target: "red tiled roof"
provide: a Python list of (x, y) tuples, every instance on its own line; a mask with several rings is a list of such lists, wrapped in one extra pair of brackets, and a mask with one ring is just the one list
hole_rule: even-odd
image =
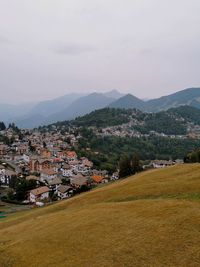
[(67, 154), (68, 157), (77, 157), (77, 155), (75, 151), (68, 151)]
[(93, 175), (92, 178), (95, 182), (99, 183), (100, 182), (104, 179), (104, 177), (100, 175)]

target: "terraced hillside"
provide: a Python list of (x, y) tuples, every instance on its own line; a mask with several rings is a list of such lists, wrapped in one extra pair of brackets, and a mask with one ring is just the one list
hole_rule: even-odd
[(18, 213), (0, 221), (0, 266), (22, 267), (33, 266), (107, 267), (160, 266), (178, 266), (183, 267), (200, 266), (200, 164), (174, 166), (166, 169), (149, 171), (92, 191), (48, 207)]

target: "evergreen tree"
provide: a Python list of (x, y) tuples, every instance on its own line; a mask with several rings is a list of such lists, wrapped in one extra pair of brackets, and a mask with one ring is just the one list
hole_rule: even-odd
[(6, 127), (4, 123), (5, 122), (0, 122), (0, 131), (2, 131), (6, 129)]
[(140, 171), (141, 169), (140, 164), (140, 160), (138, 155), (136, 154), (134, 154), (131, 159), (132, 174), (134, 174)]
[(124, 156), (124, 157), (120, 159), (119, 166), (119, 177), (122, 178), (126, 177), (132, 174), (132, 168), (130, 159), (126, 156)]

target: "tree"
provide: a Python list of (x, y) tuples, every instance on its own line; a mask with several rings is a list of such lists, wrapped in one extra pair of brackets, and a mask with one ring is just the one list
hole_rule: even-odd
[(6, 129), (6, 127), (4, 123), (5, 122), (0, 122), (0, 131), (2, 131)]
[(140, 163), (140, 159), (138, 155), (136, 154), (135, 153), (132, 157), (131, 161), (132, 173), (133, 174), (134, 174), (140, 171), (141, 169)]
[(33, 189), (36, 188), (37, 184), (37, 181), (33, 180), (28, 180), (28, 181), (22, 178), (23, 179), (18, 179), (16, 187), (16, 199), (20, 201), (23, 200), (25, 200), (27, 196), (27, 193), (28, 191)]
[(120, 159), (119, 166), (119, 177), (122, 178), (126, 177), (132, 174), (132, 168), (130, 159), (126, 156), (124, 156), (124, 157)]
[(29, 139), (29, 143), (28, 141), (29, 148), (31, 152), (35, 152), (36, 150), (34, 146), (32, 146), (32, 144), (30, 140)]
[(13, 189), (15, 189), (17, 184), (18, 179), (16, 175), (12, 175), (9, 182), (9, 187)]

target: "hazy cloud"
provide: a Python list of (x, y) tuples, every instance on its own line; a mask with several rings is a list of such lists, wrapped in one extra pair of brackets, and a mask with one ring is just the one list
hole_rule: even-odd
[(68, 43), (70, 44), (64, 44), (55, 46), (53, 50), (54, 52), (58, 54), (75, 55), (79, 55), (83, 53), (90, 52), (92, 52), (96, 49), (92, 46), (84, 44), (80, 44), (76, 43), (77, 44)]
[(167, 94), (189, 87), (195, 87), (200, 86), (200, 77), (199, 73), (200, 65), (200, 31), (199, 0), (170, 0), (166, 1), (156, 0), (82, 0), (71, 1), (61, 0), (57, 1), (53, 0), (0, 0), (0, 84), (1, 102), (13, 102), (32, 101), (52, 98), (76, 91), (77, 92), (107, 91), (116, 88), (124, 93), (131, 93), (142, 98), (151, 98)]
[(6, 44), (10, 44), (13, 43), (13, 42), (4, 37), (0, 35), (0, 43)]

